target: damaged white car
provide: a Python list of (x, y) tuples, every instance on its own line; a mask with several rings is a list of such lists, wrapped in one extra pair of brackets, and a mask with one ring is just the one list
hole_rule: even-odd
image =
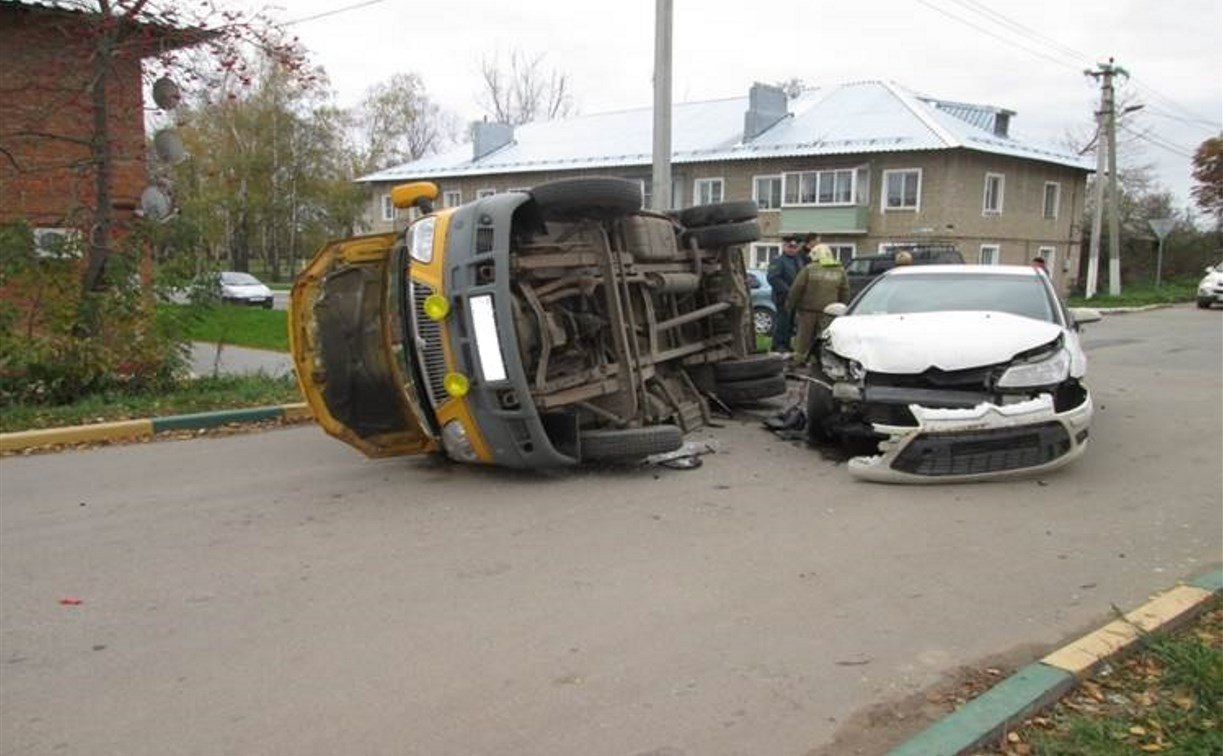
[(1093, 412), (1092, 398), (1083, 382), (1087, 362), (1077, 334), (1079, 325), (1101, 319), (1097, 310), (1064, 308), (1046, 274), (1026, 266), (935, 265), (894, 269), (876, 280), (849, 305), (833, 304), (825, 312), (836, 317), (821, 336), (806, 398), (808, 435), (813, 442), (877, 442), (878, 454), (851, 458), (848, 469), (857, 477), (884, 482), (931, 482), (970, 481), (1019, 474), (1042, 473), (1070, 463), (1085, 451)]

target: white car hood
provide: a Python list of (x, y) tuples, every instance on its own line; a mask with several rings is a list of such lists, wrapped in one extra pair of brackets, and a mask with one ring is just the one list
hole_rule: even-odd
[(1001, 312), (985, 311), (957, 311), (885, 315), (840, 316), (827, 328), (828, 346), (840, 356), (857, 361), (868, 371), (896, 374), (918, 374), (934, 366), (945, 371), (959, 370), (1007, 362), (1017, 354), (1053, 342), (1063, 331), (1059, 325)]
[(271, 295), (271, 290), (265, 284), (224, 284), (222, 287), (224, 291), (238, 295), (244, 295), (267, 296)]

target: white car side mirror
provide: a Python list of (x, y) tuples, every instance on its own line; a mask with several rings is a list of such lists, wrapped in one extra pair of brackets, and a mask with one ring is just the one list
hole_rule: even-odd
[(824, 308), (823, 313), (833, 317), (837, 317), (845, 314), (847, 310), (847, 305), (843, 303), (837, 302), (828, 305)]

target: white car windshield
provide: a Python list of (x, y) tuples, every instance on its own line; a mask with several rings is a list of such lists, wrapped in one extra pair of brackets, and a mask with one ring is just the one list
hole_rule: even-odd
[(1054, 309), (1055, 305), (1045, 284), (1036, 276), (958, 273), (943, 274), (889, 275), (876, 280), (854, 303), (848, 314), (859, 315), (892, 314), (945, 311), (999, 311), (1048, 322), (1059, 323)]
[(259, 285), (260, 281), (251, 274), (242, 272), (222, 272), (221, 277), (222, 283), (230, 285)]

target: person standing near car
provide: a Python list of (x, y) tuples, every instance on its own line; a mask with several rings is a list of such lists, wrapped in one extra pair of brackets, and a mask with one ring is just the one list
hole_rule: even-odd
[(792, 358), (793, 366), (800, 367), (806, 364), (816, 337), (826, 326), (829, 318), (823, 312), (824, 308), (835, 302), (847, 302), (849, 297), (849, 284), (847, 275), (843, 267), (826, 245), (819, 244), (814, 248), (814, 260), (799, 273), (789, 291), (786, 302), (786, 310), (793, 313), (797, 321), (797, 330)]
[(804, 267), (822, 255), (833, 256), (833, 254), (830, 247), (822, 241), (822, 237), (814, 233), (808, 233), (805, 238), (801, 256)]
[(793, 326), (792, 317), (785, 305), (792, 285), (799, 272), (803, 268), (799, 255), (799, 246), (796, 239), (786, 239), (783, 245), (783, 253), (771, 262), (768, 270), (767, 279), (771, 287), (773, 300), (776, 307), (776, 316), (772, 338), (772, 352), (789, 352)]

